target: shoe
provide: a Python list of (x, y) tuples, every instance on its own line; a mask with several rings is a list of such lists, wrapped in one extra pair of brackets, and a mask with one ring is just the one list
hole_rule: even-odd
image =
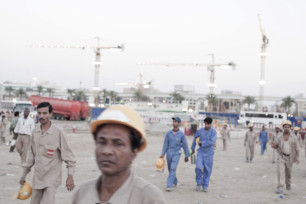
[(282, 194), (284, 192), (280, 189), (279, 189), (275, 192), (278, 194)]
[(173, 187), (177, 187), (177, 184), (174, 184)]
[(286, 185), (286, 190), (291, 190), (291, 185), (289, 184), (290, 185)]
[(207, 188), (203, 188), (203, 192), (207, 192)]
[(273, 165), (275, 162), (276, 161), (272, 161)]
[(197, 185), (196, 187), (196, 191), (200, 191), (201, 189), (201, 185)]
[(250, 163), (252, 163), (252, 159), (250, 159)]
[(171, 192), (172, 190), (172, 188), (171, 187), (167, 187), (166, 190), (166, 191)]

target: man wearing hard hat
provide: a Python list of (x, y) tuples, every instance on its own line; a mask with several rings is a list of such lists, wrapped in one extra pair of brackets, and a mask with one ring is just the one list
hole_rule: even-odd
[(226, 125), (225, 123), (220, 133), (222, 137), (223, 143), (223, 151), (226, 151), (227, 147), (227, 140), (230, 140), (230, 132), (227, 127), (227, 123)]
[(245, 136), (244, 145), (246, 148), (246, 161), (247, 163), (252, 162), (252, 161), (254, 157), (254, 152), (255, 142), (258, 143), (257, 136), (255, 132), (253, 130), (253, 124), (249, 123), (251, 124), (248, 124), (249, 131), (247, 131)]
[(303, 148), (304, 144), (303, 146), (303, 141), (301, 135), (299, 131), (300, 131), (300, 128), (296, 126), (295, 128), (294, 126), (294, 135), (296, 138), (299, 144), (300, 148)]
[(197, 149), (196, 170), (195, 168), (197, 186), (196, 187), (196, 191), (200, 191), (202, 187), (204, 192), (207, 192), (207, 189), (209, 185), (209, 182), (212, 171), (214, 155), (214, 149), (216, 141), (216, 137), (217, 135), (216, 130), (211, 127), (212, 123), (212, 118), (208, 117), (204, 119), (205, 127), (200, 129), (195, 133), (191, 148), (193, 155), (195, 152), (196, 140), (199, 136), (199, 148)]
[(73, 178), (76, 160), (74, 155), (68, 143), (68, 141), (62, 130), (52, 123), (50, 120), (52, 116), (53, 109), (50, 103), (46, 102), (43, 102), (37, 105), (37, 114), (39, 119), (40, 125), (35, 128), (32, 134), (26, 161), (23, 165), (23, 174), (19, 182), (22, 186), (24, 184), (26, 176), (30, 172), (32, 167), (35, 165), (33, 180), (33, 190), (31, 200), (31, 204), (51, 204), (55, 203), (55, 195), (57, 189), (61, 183), (62, 177), (62, 161), (66, 163), (68, 174), (66, 182), (67, 191), (72, 191), (74, 187), (74, 182)]
[(283, 180), (285, 176), (285, 179), (286, 189), (291, 191), (291, 175), (293, 163), (299, 164), (299, 149), (297, 140), (294, 136), (290, 134), (291, 123), (288, 119), (287, 121), (283, 122), (283, 129), (284, 131), (282, 136), (278, 138), (275, 142), (271, 142), (271, 146), (276, 149), (279, 154), (277, 160), (277, 176), (278, 182), (277, 189), (276, 193), (281, 194), (283, 193), (283, 186), (284, 188)]
[(167, 163), (168, 167), (169, 175), (167, 179), (167, 189), (165, 189), (169, 192), (172, 191), (172, 187), (177, 185), (178, 181), (177, 177), (176, 176), (176, 171), (179, 161), (181, 154), (181, 148), (183, 147), (185, 154), (185, 162), (188, 162), (189, 152), (188, 146), (185, 135), (184, 134), (180, 129), (179, 131), (179, 126), (182, 120), (178, 117), (174, 117), (173, 119), (172, 117), (173, 123), (173, 129), (167, 132), (167, 133), (165, 137), (162, 152), (160, 158), (163, 158), (166, 153), (167, 155)]
[[(279, 138), (281, 136), (281, 132), (280, 127), (279, 125), (276, 125), (275, 129), (275, 133), (273, 134), (271, 138), (271, 142), (274, 142), (275, 143), (278, 137)], [(275, 159), (276, 151), (273, 147), (272, 159), (272, 163), (275, 163)]]
[(262, 131), (260, 131), (259, 138), (260, 143), (261, 147), (261, 155), (263, 155), (266, 149), (266, 145), (269, 140), (268, 136), (268, 132), (266, 131), (266, 127), (264, 124), (262, 127)]
[(103, 112), (96, 121), (92, 122), (90, 126), (92, 135), (95, 142), (95, 152), (97, 165), (101, 172), (98, 178), (82, 183), (75, 192), (72, 203), (75, 204), (102, 203), (127, 204), (149, 204), (151, 203), (162, 204), (166, 203), (163, 193), (156, 186), (135, 175), (131, 171), (131, 165), (138, 153), (144, 150), (147, 144), (145, 134), (145, 129), (143, 121), (137, 112), (126, 106), (120, 105), (116, 105), (110, 107)]

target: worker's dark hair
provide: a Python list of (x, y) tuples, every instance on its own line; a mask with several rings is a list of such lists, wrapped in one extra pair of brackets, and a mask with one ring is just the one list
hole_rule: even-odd
[(40, 108), (48, 107), (49, 109), (49, 113), (52, 113), (53, 109), (51, 104), (48, 102), (43, 102), (37, 105), (37, 110)]
[(213, 118), (208, 117), (206, 118), (205, 118), (204, 122), (208, 124), (211, 124), (213, 120), (211, 119)]
[(15, 117), (19, 116), (19, 112), (17, 110), (14, 114)]
[[(137, 149), (139, 150), (141, 146), (142, 141), (141, 136), (137, 131), (132, 128), (128, 127), (129, 126), (123, 125), (130, 130), (130, 135), (131, 149), (133, 152), (136, 148)], [(93, 133), (94, 138), (95, 142), (97, 138), (97, 134), (105, 124), (101, 124), (103, 125), (99, 125), (96, 130), (95, 133)]]

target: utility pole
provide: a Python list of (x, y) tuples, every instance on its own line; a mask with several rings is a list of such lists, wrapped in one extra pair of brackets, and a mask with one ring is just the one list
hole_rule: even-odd
[(260, 57), (261, 55), (261, 69), (260, 73), (259, 90), (259, 100), (258, 111), (263, 111), (264, 90), (265, 82), (265, 69), (266, 53), (267, 44), (269, 43), (269, 40), (266, 35), (264, 31), (264, 29), (262, 23), (261, 15), (262, 14), (258, 13), (259, 24), (260, 26), (260, 30), (262, 34), (262, 43)]

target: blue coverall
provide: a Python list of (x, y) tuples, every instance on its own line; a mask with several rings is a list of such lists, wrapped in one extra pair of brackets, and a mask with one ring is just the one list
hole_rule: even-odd
[(201, 144), (197, 151), (196, 167), (195, 171), (196, 175), (196, 179), (197, 185), (201, 185), (204, 189), (208, 187), (213, 165), (214, 153), (214, 146), (216, 142), (216, 138), (217, 134), (215, 129), (211, 128), (207, 131), (206, 131), (204, 127), (195, 133), (193, 142), (191, 148), (192, 151), (196, 150), (195, 149), (196, 144), (195, 142), (197, 137), (200, 137)]
[(264, 152), (266, 148), (266, 144), (268, 141), (268, 135), (267, 131), (261, 131), (259, 136), (259, 140), (261, 144), (261, 154), (264, 154)]
[(173, 130), (170, 130), (166, 135), (164, 141), (164, 143), (162, 151), (162, 155), (168, 154), (167, 155), (167, 162), (169, 173), (169, 175), (167, 181), (167, 187), (173, 187), (173, 185), (177, 185), (178, 181), (176, 175), (176, 169), (178, 165), (181, 154), (181, 148), (183, 147), (185, 153), (185, 157), (189, 157), (189, 152), (188, 145), (186, 139), (186, 138), (183, 132), (179, 130), (178, 131), (174, 136), (174, 134)]

